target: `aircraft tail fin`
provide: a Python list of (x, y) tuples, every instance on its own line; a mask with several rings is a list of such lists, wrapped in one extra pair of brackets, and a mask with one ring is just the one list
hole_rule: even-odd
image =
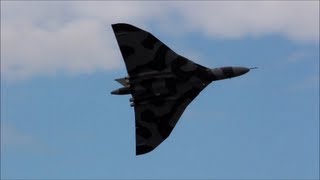
[(114, 80), (116, 81), (122, 85), (125, 86), (127, 86), (126, 79), (124, 78), (119, 78)]

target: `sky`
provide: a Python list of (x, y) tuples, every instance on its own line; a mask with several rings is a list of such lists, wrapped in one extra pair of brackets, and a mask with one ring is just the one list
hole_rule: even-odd
[[(1, 179), (319, 179), (319, 1), (203, 1), (199, 2), (191, 1), (124, 1), (120, 2), (112, 1), (1, 1)], [(135, 129), (133, 108), (129, 104), (129, 96), (114, 96), (109, 93), (122, 86), (113, 80), (126, 76), (126, 69), (110, 25), (119, 22), (132, 24), (150, 32), (179, 54), (207, 67), (233, 66), (260, 67), (240, 77), (212, 83), (189, 105), (169, 137), (152, 152), (139, 156), (135, 156)]]

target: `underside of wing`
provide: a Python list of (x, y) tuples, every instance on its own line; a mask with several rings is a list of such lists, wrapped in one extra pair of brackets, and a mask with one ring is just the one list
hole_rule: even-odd
[(198, 87), (194, 87), (186, 85), (180, 85), (178, 92), (173, 96), (163, 97), (146, 100), (135, 105), (136, 134), (136, 154), (138, 155), (147, 153), (151, 151), (164, 141), (170, 134), (184, 111), (186, 108), (192, 101), (206, 86)]
[(143, 30), (131, 25), (127, 24), (120, 23), (118, 24), (113, 24), (112, 27), (115, 35), (122, 55), (125, 62), (128, 73), (130, 77), (138, 76), (139, 74), (148, 73), (159, 73), (164, 72), (169, 70), (169, 66), (173, 59), (175, 59), (178, 55), (163, 43), (151, 34)]

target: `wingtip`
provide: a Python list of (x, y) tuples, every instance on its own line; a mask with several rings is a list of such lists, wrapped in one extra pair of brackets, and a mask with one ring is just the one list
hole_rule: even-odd
[(151, 152), (153, 150), (154, 150), (155, 147), (153, 147), (145, 145), (140, 145), (136, 146), (136, 155), (139, 156), (137, 155), (141, 155)]
[(115, 24), (111, 24), (111, 26), (115, 26), (124, 25), (129, 25), (131, 24), (123, 23), (113, 23)]
[(116, 24), (111, 24), (112, 27), (115, 33), (122, 32), (130, 32), (139, 31), (140, 29), (130, 24), (124, 23), (114, 23)]

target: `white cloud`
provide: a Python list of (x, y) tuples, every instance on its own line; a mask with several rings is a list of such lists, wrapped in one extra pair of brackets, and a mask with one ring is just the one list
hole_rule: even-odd
[[(26, 78), (33, 75), (38, 74), (56, 73), (59, 71), (64, 71), (70, 73), (88, 73), (100, 70), (105, 70), (119, 67), (119, 60), (118, 51), (112, 46), (115, 42), (110, 30), (106, 29), (103, 24), (94, 19), (75, 19), (68, 21), (64, 21), (64, 16), (60, 16), (59, 11), (55, 15), (52, 11), (56, 6), (39, 8), (35, 6), (26, 10), (31, 12), (23, 12), (20, 20), (20, 16), (7, 19), (3, 18), (3, 23), (1, 27), (1, 46), (2, 73), (9, 78)], [(48, 13), (41, 11), (44, 8), (48, 9)], [(34, 13), (39, 11), (39, 14)], [(55, 8), (59, 9), (59, 6)]]
[(238, 38), (247, 35), (261, 36), (267, 34), (273, 34), (280, 33), (293, 40), (313, 41), (317, 41), (319, 37), (319, 2), (317, 1), (310, 2), (296, 1), (292, 2), (280, 1), (255, 1), (251, 2), (249, 1), (243, 2), (239, 1), (235, 2), (217, 2), (186, 2), (182, 4), (176, 2), (176, 6), (180, 13), (184, 16), (184, 23), (186, 27), (197, 31), (202, 32), (211, 37)]
[(252, 2), (136, 2), (71, 2), (52, 1), (30, 2), (17, 1), (19, 2), (1, 2), (1, 75), (9, 79), (23, 79), (38, 75), (56, 74), (60, 72), (72, 74), (90, 73), (102, 70), (116, 69), (123, 65), (115, 39), (111, 29), (110, 24), (118, 22), (126, 22), (135, 24), (145, 29), (148, 22), (152, 22), (158, 25), (162, 30), (170, 30), (166, 32), (177, 32), (182, 34), (193, 31), (202, 33), (211, 38), (241, 38), (245, 36), (262, 36), (266, 34), (281, 34), (292, 40), (310, 42), (318, 41), (319, 35), (319, 2), (276, 2), (272, 1)]

